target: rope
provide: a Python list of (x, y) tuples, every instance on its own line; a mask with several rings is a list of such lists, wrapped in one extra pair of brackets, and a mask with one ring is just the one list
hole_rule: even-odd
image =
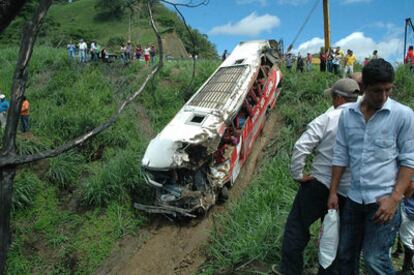
[(299, 36), (303, 30), (305, 26), (308, 22), (311, 16), (315, 10), (318, 5), (320, 1), (321, 0), (316, 0), (311, 10), (307, 16), (305, 20), (299, 30), (292, 42), (289, 46), (287, 50), (288, 53), (292, 48)]

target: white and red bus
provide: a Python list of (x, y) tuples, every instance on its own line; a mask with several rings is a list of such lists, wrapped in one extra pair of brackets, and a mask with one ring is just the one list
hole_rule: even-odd
[(156, 189), (155, 201), (152, 206), (135, 203), (136, 208), (154, 213), (163, 213), (168, 215), (193, 217), (205, 212), (218, 201), (226, 199), (228, 188), (235, 183), (241, 168), (248, 158), (254, 143), (263, 127), (268, 113), (275, 105), (280, 92), (282, 76), (278, 66), (279, 58), (276, 40), (271, 40), (241, 42), (160, 133), (149, 144), (142, 160), (143, 173), (146, 181)]

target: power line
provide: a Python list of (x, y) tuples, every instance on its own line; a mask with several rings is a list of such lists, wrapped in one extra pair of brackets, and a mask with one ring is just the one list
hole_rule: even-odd
[(312, 8), (306, 18), (299, 30), (292, 42), (289, 46), (287, 50), (288, 51), (290, 51), (293, 46), (296, 42), (296, 41), (303, 30), (305, 26), (308, 22), (311, 16), (315, 10), (318, 5), (320, 1), (321, 0), (316, 0)]

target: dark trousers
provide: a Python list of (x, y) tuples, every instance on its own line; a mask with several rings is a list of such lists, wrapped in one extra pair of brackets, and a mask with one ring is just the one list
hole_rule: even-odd
[(28, 132), (30, 128), (29, 125), (29, 116), (22, 115), (20, 116), (21, 124), (21, 131), (24, 132)]
[[(303, 253), (306, 246), (310, 239), (310, 234), (309, 229), (312, 224), (319, 219), (323, 219), (323, 218), (327, 212), (327, 202), (329, 195), (329, 189), (317, 180), (313, 180), (306, 183), (302, 183), (297, 193), (290, 212), (286, 222), (282, 247), (282, 257), (280, 266), (280, 270), (283, 275), (300, 275), (303, 271)], [(321, 266), (318, 273), (319, 274), (337, 274), (335, 261), (326, 271)], [(340, 208), (341, 209), (345, 202), (345, 198), (338, 195)]]
[(378, 208), (378, 203), (373, 203), (364, 205), (355, 202), (348, 198), (346, 201), (341, 218), (340, 235), (339, 249), (337, 258), (338, 262), (339, 274), (349, 275), (358, 274), (355, 270), (357, 269), (362, 248), (366, 270), (371, 274), (395, 274), (390, 257), (390, 249), (393, 244), (401, 222), (401, 217), (400, 208), (398, 207), (394, 216), (390, 221), (384, 224), (379, 224), (374, 222), (373, 217)]
[(326, 61), (321, 61), (320, 66), (320, 70), (321, 72), (325, 72), (326, 70)]

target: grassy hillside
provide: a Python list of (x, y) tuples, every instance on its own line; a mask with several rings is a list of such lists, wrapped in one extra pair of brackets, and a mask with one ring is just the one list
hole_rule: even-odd
[[(269, 151), (258, 172), (255, 180), (245, 192), (243, 198), (233, 205), (230, 212), (219, 218), (217, 229), (212, 236), (214, 240), (209, 250), (211, 261), (204, 266), (205, 274), (212, 274), (218, 270), (234, 270), (242, 266), (256, 261), (269, 263), (279, 263), (282, 237), (285, 222), (298, 187), (297, 183), (291, 178), (289, 170), (290, 156), (294, 143), (311, 120), (326, 110), (331, 104), (328, 99), (323, 97), (322, 91), (336, 80), (335, 76), (314, 71), (310, 73), (299, 74), (293, 73), (285, 73), (283, 89), (275, 111), (282, 117), (284, 123), (279, 138), (269, 147)], [(414, 91), (414, 75), (402, 66), (397, 69), (395, 88), (392, 97), (414, 108), (414, 100), (411, 95)], [(318, 234), (319, 225), (316, 223), (313, 227), (313, 235), (305, 254), (305, 266), (309, 269), (317, 267), (316, 238)]]
[[(143, 46), (154, 44), (156, 46), (156, 39), (149, 23), (148, 14), (145, 6), (139, 2), (134, 6), (134, 11), (132, 14), (128, 8), (120, 18), (99, 18), (99, 10), (96, 9), (97, 0), (77, 0), (72, 3), (62, 2), (55, 2), (50, 9), (40, 32), (38, 42), (49, 46), (58, 47), (65, 47), (70, 40), (77, 42), (81, 38), (85, 39), (88, 43), (95, 39), (97, 43), (112, 50), (119, 51), (120, 43), (125, 43), (130, 39), (134, 46), (139, 43)], [(189, 37), (182, 22), (175, 13), (169, 10), (164, 5), (156, 4), (153, 10), (157, 25), (160, 31), (171, 30), (163, 34), (167, 50), (166, 54), (179, 58), (183, 55), (182, 51), (184, 47), (187, 52), (191, 52), (192, 48)], [(21, 27), (26, 18), (29, 18), (30, 13), (26, 12), (24, 17), (19, 17), (8, 27), (4, 33), (0, 34), (0, 44), (5, 45), (18, 44), (21, 31)], [(196, 31), (194, 31), (198, 44), (197, 49), (201, 57), (208, 58), (216, 58), (217, 54), (215, 48), (203, 35)], [(180, 44), (178, 47), (167, 47), (170, 43), (174, 45)]]
[[(12, 215), (13, 240), (7, 264), (8, 274), (23, 274), (38, 273), (58, 274), (75, 272), (89, 275), (108, 255), (119, 237), (135, 232), (147, 219), (133, 211), (131, 203), (134, 198), (144, 201), (150, 194), (140, 175), (140, 160), (149, 141), (173, 116), (183, 104), (188, 94), (184, 94), (190, 79), (192, 62), (167, 62), (154, 83), (154, 91), (150, 86), (137, 101), (132, 104), (113, 127), (77, 148), (59, 157), (21, 167), (17, 173), (13, 200), (14, 208)], [(107, 118), (121, 101), (137, 89), (149, 69), (139, 62), (123, 65), (119, 63), (105, 64), (101, 63), (81, 65), (67, 62), (65, 50), (43, 47), (36, 47), (30, 67), (30, 79), (26, 94), (31, 104), (31, 135), (18, 135), (19, 152), (25, 153), (53, 147), (90, 129)], [(0, 59), (4, 61), (0, 69), (0, 86), (8, 99), (17, 52), (17, 48), (0, 49)], [(217, 66), (216, 62), (202, 61), (198, 64), (195, 87), (199, 86)]]

